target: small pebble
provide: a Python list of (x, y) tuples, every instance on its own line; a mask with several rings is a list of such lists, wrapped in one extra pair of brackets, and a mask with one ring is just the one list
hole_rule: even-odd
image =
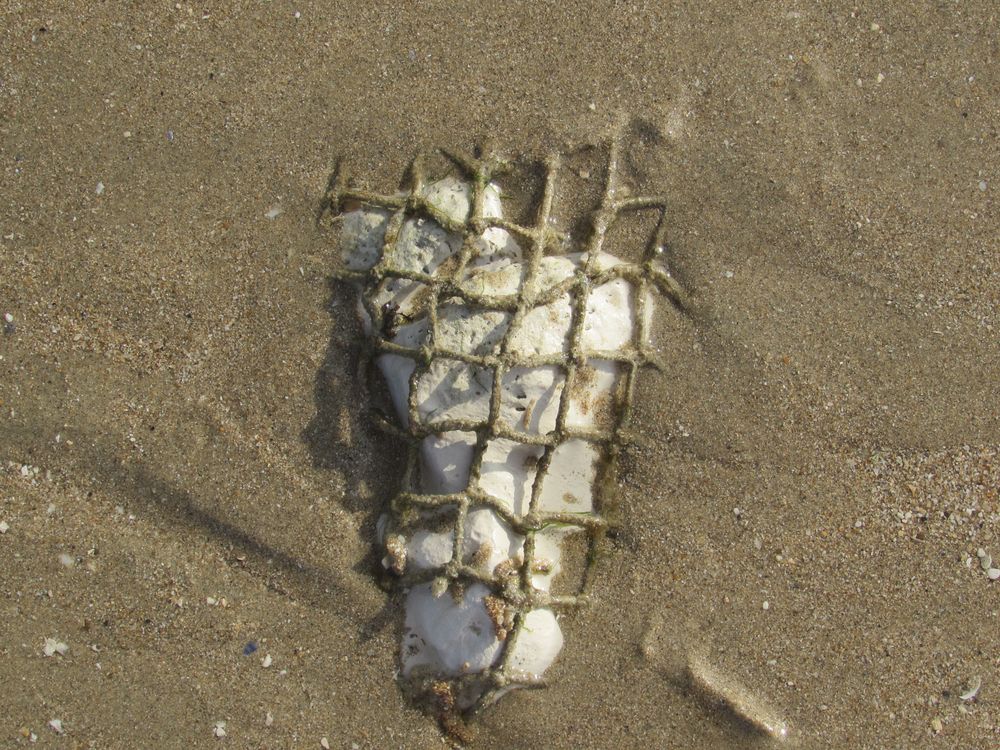
[(320, 741), (320, 745), (323, 750), (330, 750), (330, 745), (328, 740), (326, 737), (322, 737)]
[(262, 667), (266, 668), (270, 667), (273, 661), (271, 655), (267, 654), (262, 661)]
[(217, 721), (213, 728), (213, 733), (216, 738), (222, 738), (226, 736), (226, 721)]
[(273, 725), (274, 718), (271, 712), (267, 712), (265, 718), (265, 726), (269, 727)]
[(278, 206), (274, 206), (266, 212), (265, 217), (271, 220), (276, 218), (282, 213), (282, 209)]
[(931, 727), (935, 734), (939, 734), (943, 729), (943, 724), (940, 718), (934, 718), (931, 722)]
[(0, 521), (0, 534), (6, 534), (10, 527), (6, 522), (4, 522)]
[(13, 323), (14, 319), (13, 315), (9, 312), (4, 314), (4, 319), (7, 324), (9, 324)]
[(96, 186), (96, 187), (95, 191), (97, 195), (101, 195), (105, 192), (105, 187), (104, 183), (99, 181)]
[(56, 639), (52, 638), (45, 638), (43, 646), (43, 653), (45, 657), (51, 657), (56, 654), (63, 656), (67, 653), (69, 648), (67, 644)]
[(75, 558), (67, 553), (61, 553), (59, 556), (59, 560), (60, 564), (67, 568), (71, 568), (75, 566), (76, 562)]
[(970, 681), (967, 687), (959, 696), (962, 701), (970, 701), (975, 699), (981, 687), (981, 678), (978, 676), (974, 676)]
[(995, 581), (1000, 579), (1000, 568), (990, 568), (987, 572), (987, 576), (990, 580)]
[(992, 557), (990, 553), (982, 548), (977, 551), (977, 556), (981, 566), (984, 571), (989, 570), (992, 566)]
[(981, 180), (978, 184), (978, 188), (981, 192), (985, 192), (987, 190), (988, 184), (986, 180)]
[(64, 731), (61, 719), (57, 718), (52, 718), (48, 723), (48, 724), (56, 734), (63, 734)]
[(763, 610), (769, 610), (770, 605), (768, 601), (765, 600), (762, 605)]

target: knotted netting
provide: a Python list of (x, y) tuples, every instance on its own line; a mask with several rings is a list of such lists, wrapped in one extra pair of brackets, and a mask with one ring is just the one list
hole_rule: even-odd
[[(585, 217), (586, 230), (579, 238), (555, 228), (553, 205), (564, 160), (556, 154), (543, 162), (544, 184), (528, 225), (510, 221), (486, 209), (493, 181), (515, 168), (490, 149), (474, 158), (439, 151), (469, 188), (468, 207), (458, 219), (435, 199), (424, 156), (414, 160), (399, 194), (379, 194), (351, 187), (341, 170), (326, 197), (329, 215), (337, 219), (358, 208), (380, 213), (384, 220), (384, 235), (363, 268), (340, 268), (338, 275), (361, 286), (361, 303), (370, 324), (362, 355), (366, 372), (376, 359), (390, 355), (411, 363), (405, 404), (396, 404), (400, 419), (379, 418), (380, 425), (404, 442), (407, 457), (399, 491), (389, 503), (387, 526), (382, 536), (387, 566), (405, 589), (428, 583), (436, 595), (480, 584), (491, 592), (484, 601), (502, 648), (487, 669), (449, 676), (416, 672), (409, 678), (413, 692), (432, 697), (440, 713), (476, 713), (512, 687), (540, 687), (544, 679), (518, 668), (514, 655), (529, 613), (543, 608), (559, 613), (587, 603), (595, 547), (608, 526), (606, 510), (616, 486), (617, 467), (633, 403), (637, 369), (656, 360), (649, 343), (651, 293), (656, 290), (681, 306), (683, 293), (665, 266), (666, 204), (661, 197), (631, 195), (620, 186), (621, 137), (615, 137), (608, 146), (599, 202)], [(589, 506), (578, 510), (544, 502), (547, 478), (560, 450), (575, 440), (586, 444), (594, 458)], [(540, 535), (551, 528), (570, 529), (586, 537), (587, 563), (572, 592), (556, 594), (537, 584), (550, 562), (538, 553)], [(472, 457), (464, 487), (455, 491), (428, 493), (420, 449), (426, 440), (457, 434), (471, 435)], [(626, 283), (632, 323), (629, 338), (605, 349), (589, 345), (584, 328), (594, 325), (593, 292), (615, 282)], [(448, 386), (433, 370), (443, 364), (470, 372), (483, 389), (482, 414), (467, 410), (430, 417), (425, 403), (428, 378), (438, 387)], [(524, 540), (517, 554), (491, 567), (469, 549), (465, 531), (470, 513), (486, 508)], [(531, 481), (524, 502), (514, 503), (484, 479), (484, 465), (498, 440), (524, 447)], [(399, 261), (400, 237), (409, 220), (432, 222), (462, 241), (443, 263), (423, 265)], [(511, 291), (472, 282), (487, 231), (501, 229), (517, 240), (522, 254), (508, 269), (518, 275)], [(554, 420), (532, 420), (533, 404), (517, 407), (523, 426), (510, 420), (509, 391), (514, 374), (545, 370), (553, 372)], [(559, 351), (525, 351), (516, 338), (534, 312), (559, 302), (568, 304), (570, 322)], [(656, 214), (656, 226), (635, 260), (606, 262), (605, 240), (611, 227), (649, 210)], [(431, 525), (452, 535), (451, 557), (437, 565), (417, 568), (407, 564), (406, 540), (414, 528)], [(446, 328), (456, 305), (467, 315), (495, 316), (497, 333), (483, 346), (457, 346)], [(573, 419), (582, 391), (592, 386), (597, 365), (614, 370), (614, 383), (597, 419)], [(420, 304), (403, 315), (391, 298), (402, 286)], [(573, 267), (560, 277), (546, 273), (546, 258), (564, 257)], [(402, 323), (422, 322), (414, 335), (400, 336)]]

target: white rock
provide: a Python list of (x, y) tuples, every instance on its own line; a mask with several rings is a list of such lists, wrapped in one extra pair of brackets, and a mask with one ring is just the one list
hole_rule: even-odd
[(449, 494), (463, 490), (467, 487), (473, 450), (475, 443), (475, 433), (454, 431), (426, 437), (421, 444), (421, 490), (429, 494)]
[(541, 677), (557, 656), (563, 645), (563, 636), (555, 616), (550, 609), (537, 609), (531, 611), (526, 615), (524, 627), (515, 645), (510, 658), (510, 668), (534, 678)]
[(593, 444), (579, 439), (570, 439), (557, 446), (553, 451), (549, 470), (543, 481), (540, 497), (540, 510), (548, 512), (591, 513), (593, 505), (592, 495), (596, 472), (597, 450)]
[[(402, 653), (403, 675), (449, 677), (485, 671), (498, 662), (505, 645), (483, 601), (491, 590), (478, 582), (466, 585), (458, 600), (444, 586), (421, 583), (408, 590)], [(569, 428), (612, 430), (621, 369), (608, 355), (635, 349), (637, 325), (631, 283), (618, 278), (592, 290), (584, 308), (581, 347), (595, 355), (578, 367), (566, 417)], [(586, 253), (542, 257), (535, 277), (524, 289), (527, 270), (518, 244), (508, 232), (494, 227), (475, 240), (476, 251), (458, 284), (466, 293), (502, 297), (523, 293), (531, 299), (576, 276), (587, 262)], [(416, 414), (429, 427), (449, 421), (484, 423), (489, 415), (493, 370), (440, 355), (416, 381)], [(500, 384), (500, 420), (508, 429), (528, 435), (544, 435), (554, 430), (566, 377), (559, 366), (522, 367), (507, 369)], [(540, 486), (537, 510), (543, 513), (591, 514), (599, 454), (592, 442), (570, 438), (553, 449), (549, 469)], [(514, 516), (527, 514), (542, 448), (496, 437), (487, 442), (480, 467), (479, 486)], [(512, 320), (511, 313), (474, 308), (456, 300), (442, 300), (437, 310), (436, 348), (459, 355), (498, 355)], [(467, 489), (477, 436), (471, 430), (449, 430), (426, 437), (420, 445), (420, 491), (429, 494), (455, 494)], [(417, 274), (433, 274), (461, 250), (463, 237), (428, 219), (405, 220), (393, 246), (386, 250), (391, 266)], [(545, 306), (530, 308), (509, 338), (509, 352), (521, 357), (568, 354), (574, 301), (566, 291)], [(481, 566), (487, 574), (507, 559), (521, 560), (525, 539), (489, 507), (472, 507), (465, 518), (461, 562)], [(445, 522), (455, 507), (437, 513), (423, 512), (404, 529), (387, 530), (388, 519), (378, 521), (379, 541), (398, 533), (405, 541), (405, 569), (410, 572), (440, 570), (453, 560), (455, 535)], [(428, 333), (425, 283), (407, 279), (388, 279), (372, 292), (371, 307), (397, 312), (391, 341), (416, 351), (425, 344)], [(545, 608), (528, 611), (507, 662), (510, 668), (527, 677), (540, 677), (558, 655), (564, 639), (553, 611)], [(344, 214), (342, 248), (347, 269), (362, 271), (378, 264), (391, 212), (370, 208)], [(546, 563), (531, 575), (532, 586), (547, 591), (560, 571), (561, 545), (578, 527), (551, 524), (535, 534), (535, 561)], [(450, 176), (425, 187), (423, 196), (448, 223), (461, 224), (467, 220), (472, 192), (464, 181)], [(408, 427), (410, 379), (416, 365), (410, 357), (383, 353), (377, 360), (399, 422)], [(483, 195), (485, 216), (501, 217), (500, 190), (490, 184)], [(593, 262), (599, 272), (612, 268), (622, 261), (602, 253)], [(362, 320), (369, 335), (373, 324), (362, 305)], [(652, 302), (646, 300), (647, 331)]]
[(992, 567), (992, 558), (991, 554), (987, 551), (980, 549), (978, 555), (981, 567), (985, 571)]
[(522, 515), (527, 512), (535, 473), (534, 466), (543, 453), (542, 447), (528, 445), (507, 439), (501, 438), (488, 441), (483, 456), (479, 488), (497, 499), (512, 513)]
[(507, 524), (495, 514), (492, 509), (482, 507), (470, 511), (465, 518), (463, 553), (467, 561), (472, 557), (482, 555), (484, 559), (482, 565), (486, 572), (492, 573), (495, 567), (501, 562), (518, 554), (523, 547), (523, 537), (513, 532)]
[(376, 209), (349, 211), (342, 216), (341, 250), (346, 266), (350, 270), (366, 270), (374, 266), (379, 260), (389, 217), (389, 211)]
[(427, 570), (442, 567), (452, 560), (454, 549), (454, 532), (434, 532), (422, 529), (413, 534), (407, 542), (407, 565), (415, 570)]
[(43, 651), (44, 657), (51, 657), (57, 654), (63, 656), (68, 652), (69, 647), (66, 643), (53, 638), (44, 638)]
[[(590, 513), (593, 508), (592, 492), (596, 473), (597, 450), (591, 443), (578, 439), (571, 439), (557, 446), (553, 451), (548, 471), (542, 483), (539, 498), (539, 510), (544, 512), (573, 513)], [(498, 439), (488, 442), (483, 458), (480, 488), (496, 498), (512, 513), (520, 515), (527, 513), (536, 473), (535, 466), (542, 453), (542, 447), (522, 444), (508, 439)]]
[(581, 533), (579, 529), (566, 526), (554, 526), (550, 525), (536, 533), (534, 559), (538, 562), (546, 562), (547, 570), (533, 572), (531, 581), (534, 587), (543, 591), (550, 591), (552, 581), (561, 571), (560, 557), (562, 543), (568, 536)]
[(436, 597), (431, 592), (431, 584), (423, 584), (412, 587), (406, 598), (406, 616), (402, 649), (403, 675), (409, 675), (421, 668), (427, 668), (433, 675), (452, 676), (472, 672), (480, 672), (493, 664), (500, 653), (501, 643), (497, 638), (494, 625), (482, 601), (490, 592), (486, 586), (476, 583), (467, 587), (460, 601), (456, 602), (449, 592)]
[[(489, 400), (493, 377), (491, 370), (455, 360), (437, 359), (430, 364), (427, 373), (420, 377), (416, 385), (418, 410), (421, 421), (426, 424), (454, 420), (471, 420), (477, 422), (485, 421), (489, 413)], [(408, 394), (408, 386), (401, 373), (396, 376), (398, 390)]]
[[(423, 193), (426, 200), (453, 222), (463, 223), (468, 219), (471, 203), (471, 190), (468, 183), (454, 176), (449, 176), (425, 186)], [(520, 246), (506, 230), (494, 227), (486, 230), (476, 243), (477, 254), (472, 261), (472, 266), (499, 261), (503, 259), (511, 260), (521, 258)], [(501, 194), (498, 186), (492, 183), (485, 188), (483, 196), (483, 217), (488, 218), (502, 218)]]
[[(486, 420), (493, 377), (491, 370), (455, 360), (436, 360), (418, 382), (417, 397), (420, 419), (431, 425), (444, 420)], [(543, 434), (554, 429), (560, 395), (565, 384), (561, 371), (552, 365), (532, 368), (512, 368), (503, 376), (501, 408), (504, 421), (514, 429)], [(585, 316), (582, 345), (586, 350), (606, 352), (629, 349), (633, 335), (633, 313), (627, 282), (617, 280), (595, 288)], [(510, 321), (510, 315), (495, 311), (474, 311), (455, 305), (444, 305), (440, 310), (438, 346), (466, 354), (496, 354)], [(511, 352), (525, 356), (566, 353), (571, 314), (568, 293), (549, 305), (531, 309), (511, 337)], [(574, 427), (594, 426), (603, 403), (610, 407), (611, 395), (620, 373), (617, 363), (597, 358), (590, 360), (580, 376), (588, 378), (585, 386), (574, 390), (567, 422)], [(388, 353), (379, 357), (380, 370), (385, 378), (399, 419), (408, 420), (409, 379), (414, 367), (412, 359)], [(547, 288), (570, 277), (583, 258), (581, 254), (543, 259)], [(416, 349), (423, 344), (427, 331), (426, 320), (420, 319), (400, 328), (392, 341)], [(485, 285), (486, 292), (506, 294), (508, 290)], [(602, 255), (601, 267), (615, 265), (612, 258)], [(520, 279), (520, 273), (504, 275), (516, 280)], [(394, 297), (403, 310), (403, 297)], [(517, 270), (515, 264), (504, 268)]]

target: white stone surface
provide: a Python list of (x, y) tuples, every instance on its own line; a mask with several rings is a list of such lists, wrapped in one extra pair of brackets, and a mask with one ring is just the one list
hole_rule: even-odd
[(462, 491), (468, 486), (469, 475), (473, 449), (475, 444), (475, 433), (452, 431), (428, 436), (421, 443), (421, 491), (428, 494), (449, 494)]
[(447, 564), (453, 558), (454, 542), (454, 532), (436, 532), (422, 529), (415, 532), (406, 542), (407, 554), (407, 565), (418, 571), (438, 568)]
[(423, 668), (429, 673), (446, 677), (481, 671), (491, 666), (499, 655), (502, 643), (497, 639), (493, 623), (482, 601), (490, 592), (486, 586), (476, 583), (467, 587), (459, 602), (448, 591), (436, 597), (432, 593), (430, 584), (421, 584), (411, 588), (405, 601), (406, 615), (402, 648), (403, 674), (407, 676)]
[(486, 572), (492, 573), (497, 565), (503, 561), (520, 554), (523, 547), (523, 537), (512, 530), (509, 525), (497, 516), (492, 509), (482, 507), (471, 510), (467, 515), (465, 521), (463, 554), (466, 562), (471, 562), (479, 555), (485, 557), (482, 566)]
[(563, 645), (563, 637), (554, 613), (548, 609), (537, 609), (529, 612), (526, 617), (524, 627), (514, 646), (510, 659), (509, 666), (514, 670), (534, 678), (541, 677), (557, 656)]

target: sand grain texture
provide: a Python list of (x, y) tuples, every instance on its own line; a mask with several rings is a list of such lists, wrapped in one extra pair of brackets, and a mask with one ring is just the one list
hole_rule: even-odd
[[(663, 308), (654, 335), (669, 365), (640, 379), (636, 445), (626, 455), (617, 532), (605, 549), (591, 608), (562, 623), (568, 645), (550, 672), (551, 689), (505, 697), (480, 723), (479, 747), (741, 747), (761, 744), (750, 732), (681, 689), (676, 665), (691, 651), (751, 690), (789, 722), (799, 747), (988, 747), (1000, 738), (999, 587), (978, 568), (978, 547), (1000, 559), (1000, 343), (997, 206), (1000, 98), (996, 6), (986, 0), (905, 8), (899, 4), (587, 3), (499, 5), (242, 2), (202, 8), (182, 4), (6, 3), (0, 13), (0, 313), (12, 316), (0, 338), (0, 519), (0, 744), (68, 747), (223, 746), (440, 747), (435, 724), (406, 704), (395, 683), (397, 609), (376, 584), (372, 542), (378, 505), (393, 492), (398, 448), (373, 428), (354, 380), (359, 335), (349, 291), (332, 283), (333, 235), (317, 224), (321, 195), (338, 158), (374, 189), (391, 190), (414, 152), (438, 146), (468, 150), (485, 137), (527, 156), (604, 137), (620, 111), (632, 113), (627, 168), (636, 187), (668, 196), (672, 266), (693, 301), (691, 316)], [(46, 637), (68, 644), (65, 655), (43, 656)], [(974, 702), (958, 696), (974, 676), (983, 682)]]

